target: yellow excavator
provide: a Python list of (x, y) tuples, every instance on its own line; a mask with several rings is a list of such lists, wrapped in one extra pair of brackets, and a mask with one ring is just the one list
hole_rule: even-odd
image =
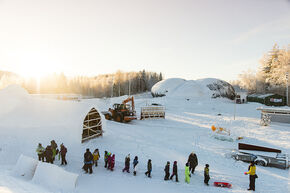
[[(132, 96), (133, 97), (129, 97), (122, 102), (122, 104), (117, 104), (117, 103), (113, 105), (113, 108), (109, 108), (109, 110), (107, 111), (102, 112), (107, 120), (113, 120), (119, 122), (129, 122), (132, 120), (133, 120), (137, 119), (136, 114), (134, 101), (134, 97)], [(131, 102), (131, 104), (128, 103)]]

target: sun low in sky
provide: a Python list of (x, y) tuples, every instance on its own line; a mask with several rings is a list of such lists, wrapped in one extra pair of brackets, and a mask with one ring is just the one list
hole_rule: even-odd
[(162, 72), (166, 78), (175, 77), (193, 79), (210, 77), (228, 80), (236, 79), (238, 74), (249, 69), (255, 69), (259, 66), (258, 61), (276, 43), (281, 46), (287, 46), (290, 42), (290, 2), (286, 0), (265, 1), (241, 0), (139, 0), (112, 0), (108, 1), (92, 0), (81, 1), (73, 0), (8, 0), (1, 0), (0, 5), (0, 70), (6, 70), (15, 72), (27, 77), (31, 76), (38, 77), (54, 72), (58, 73), (63, 72), (67, 75), (95, 75), (120, 71), (138, 71), (144, 69), (151, 71)]

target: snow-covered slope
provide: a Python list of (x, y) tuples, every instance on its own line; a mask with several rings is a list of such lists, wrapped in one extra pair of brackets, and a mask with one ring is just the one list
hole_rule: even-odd
[(183, 79), (175, 78), (170, 78), (157, 83), (152, 87), (151, 92), (153, 96), (168, 96), (172, 97), (193, 98), (200, 98), (198, 99), (204, 98), (209, 99), (207, 98), (227, 97), (225, 98), (233, 99), (235, 95), (235, 90), (230, 84), (225, 81), (217, 79), (211, 78), (202, 79), (194, 80), (189, 80), (187, 81)]
[[(108, 121), (105, 132), (103, 137), (91, 140), (83, 144), (77, 143), (79, 147), (67, 145), (68, 151), (67, 157), (68, 165), (63, 167), (66, 171), (78, 174), (79, 176), (76, 188), (73, 192), (80, 193), (102, 192), (147, 193), (180, 193), (205, 192), (209, 193), (222, 192), (233, 192), (238, 193), (245, 192), (248, 187), (248, 177), (243, 174), (248, 169), (248, 164), (243, 162), (237, 162), (226, 156), (232, 149), (236, 149), (239, 141), (230, 142), (214, 139), (211, 129), (211, 125), (228, 129), (234, 137), (241, 136), (245, 138), (241, 142), (267, 146), (280, 149), (286, 153), (290, 153), (290, 134), (289, 125), (273, 123), (267, 127), (259, 126), (260, 115), (256, 108), (262, 104), (252, 103), (237, 105), (225, 98), (192, 100), (187, 100), (181, 97), (169, 97), (153, 98), (147, 93), (135, 96), (136, 109), (140, 112), (140, 107), (152, 103), (158, 103), (166, 106), (166, 118), (157, 120), (136, 120), (127, 124)], [(22, 138), (18, 136), (16, 141), (15, 134), (3, 135), (2, 131), (12, 127), (8, 122), (14, 120), (12, 116), (5, 116), (0, 114), (0, 120), (5, 121), (0, 126), (0, 192), (9, 193), (35, 193), (58, 192), (39, 183), (13, 176), (12, 172), (20, 153), (38, 159), (35, 150), (38, 142), (42, 142), (46, 146), (52, 137), (47, 135), (47, 139), (39, 138), (34, 134), (29, 138)], [(259, 177), (256, 182), (256, 192), (289, 192), (289, 170), (284, 170), (257, 166), (257, 173)], [(94, 149), (99, 148), (101, 155), (98, 168), (93, 168), (94, 172), (92, 175), (84, 174), (81, 168), (83, 164), (83, 154), (86, 148)], [(188, 156), (193, 150), (199, 158), (199, 164), (194, 175), (192, 175), (190, 184), (184, 183), (184, 166), (187, 161)], [(110, 99), (92, 99), (83, 101), (77, 104), (86, 106), (97, 105), (101, 110), (107, 110), (112, 104), (122, 101), (126, 96)], [(171, 181), (164, 181), (164, 167), (167, 161), (171, 161), (171, 172), (173, 160), (178, 162), (179, 183)], [(131, 153), (131, 161), (136, 154), (139, 159), (137, 175), (122, 173), (125, 155)], [(116, 166), (113, 172), (104, 169), (103, 153), (106, 149), (116, 155)], [(210, 186), (204, 186), (203, 181), (203, 170), (206, 163), (210, 164)], [(226, 181), (234, 184), (232, 189), (217, 188), (212, 186), (213, 181)], [(49, 128), (56, 138), (58, 144), (62, 143), (65, 138), (57, 133), (63, 127), (57, 125)], [(152, 160), (153, 167), (152, 178), (148, 178), (144, 175), (148, 158)], [(37, 129), (42, 129), (49, 121), (42, 120), (44, 125), (31, 123)], [(34, 115), (34, 110), (25, 109), (27, 114)], [(61, 106), (68, 103), (64, 101), (56, 101)], [(15, 123), (15, 127), (23, 128), (20, 123)], [(50, 120), (58, 119), (57, 116), (51, 115)], [(19, 130), (19, 134), (26, 135), (24, 130)], [(53, 101), (44, 99), (44, 103), (50, 103)], [(59, 159), (54, 165), (60, 165)], [(60, 111), (64, 109), (55, 107)], [(236, 111), (234, 120), (235, 107)]]

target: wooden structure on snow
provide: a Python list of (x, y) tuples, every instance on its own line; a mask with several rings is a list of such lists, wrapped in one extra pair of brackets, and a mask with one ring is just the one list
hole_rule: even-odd
[[(290, 123), (290, 109), (286, 109), (270, 108), (258, 108), (256, 109), (261, 111), (261, 121), (268, 121), (277, 122), (286, 123)], [(266, 116), (269, 120), (263, 120)]]
[(165, 107), (163, 106), (148, 106), (144, 107), (141, 107), (141, 114), (140, 118), (141, 120), (144, 119), (154, 119), (165, 118)]
[(83, 122), (83, 126), (82, 141), (83, 142), (96, 137), (101, 136), (102, 136), (103, 131), (102, 128), (102, 122), (101, 117), (98, 111), (94, 108), (92, 108), (86, 116)]

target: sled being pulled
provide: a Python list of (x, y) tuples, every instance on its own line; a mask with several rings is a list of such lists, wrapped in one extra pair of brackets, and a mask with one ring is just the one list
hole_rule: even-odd
[(231, 188), (232, 186), (232, 184), (225, 182), (214, 182), (214, 186), (218, 187)]
[(156, 119), (165, 118), (165, 107), (160, 105), (150, 105), (152, 106), (141, 107), (141, 113), (140, 117), (141, 121), (143, 119)]

